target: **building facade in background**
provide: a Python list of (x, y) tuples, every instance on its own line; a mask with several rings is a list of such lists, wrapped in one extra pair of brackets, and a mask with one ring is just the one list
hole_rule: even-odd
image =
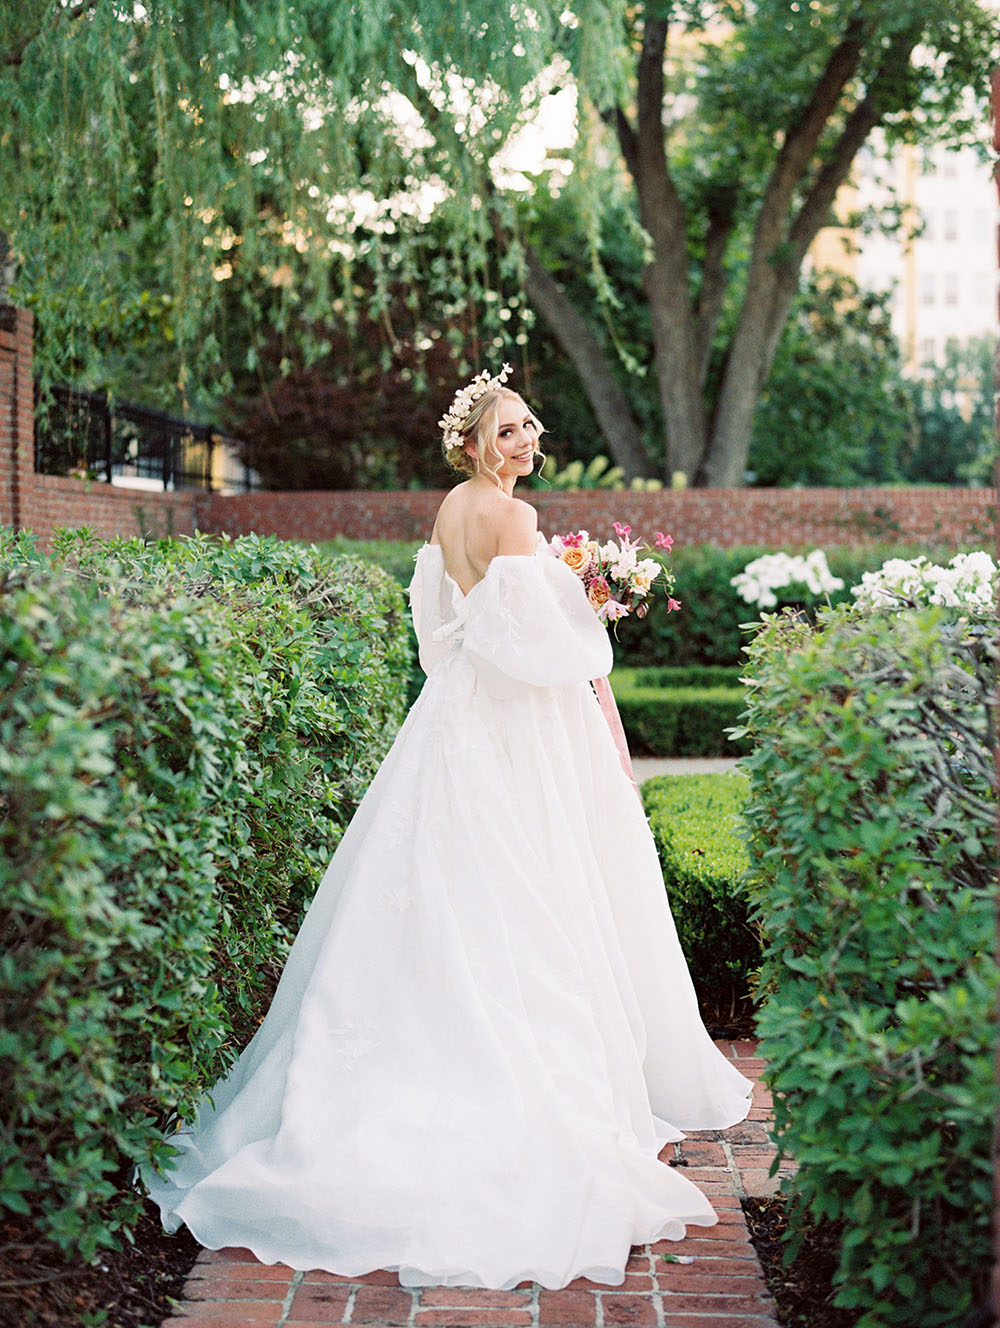
[[(909, 372), (943, 362), (948, 340), (963, 342), (996, 332), (998, 299), (996, 240), (1000, 211), (990, 163), (968, 148), (958, 151), (904, 147), (887, 157), (871, 145), (858, 156), (851, 185), (838, 196), (838, 215), (861, 223), (823, 230), (812, 250), (814, 267), (843, 271), (865, 289), (890, 291), (893, 327)], [(881, 234), (876, 224), (880, 212), (898, 207), (903, 224), (896, 234)]]

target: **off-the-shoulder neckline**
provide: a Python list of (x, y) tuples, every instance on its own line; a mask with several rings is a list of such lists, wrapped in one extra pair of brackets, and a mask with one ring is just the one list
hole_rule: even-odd
[(417, 552), (427, 549), (436, 549), (440, 555), (443, 574), (454, 587), (463, 600), (467, 599), (486, 579), (493, 565), (502, 560), (523, 559), (533, 559), (537, 557), (542, 548), (540, 544), (532, 554), (497, 554), (491, 559), (483, 576), (472, 586), (468, 592), (464, 592), (459, 584), (445, 568), (444, 563), (442, 545), (426, 541)]

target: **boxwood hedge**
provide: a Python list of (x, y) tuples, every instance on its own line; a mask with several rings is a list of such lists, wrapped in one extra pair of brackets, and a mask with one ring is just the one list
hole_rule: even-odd
[(663, 685), (658, 678), (704, 676), (705, 670), (633, 669), (616, 667), (610, 680), (632, 754), (684, 757), (737, 756), (748, 748), (744, 739), (730, 740), (725, 730), (738, 724), (744, 701), (743, 692), (735, 670), (718, 668), (710, 675), (727, 678), (726, 684), (692, 685)]
[(97, 541), (85, 535), (63, 538), (53, 559), (40, 557), (28, 540), (0, 534), (0, 985), (0, 1204), (34, 1221), (38, 1237), (85, 1261), (129, 1231), (141, 1203), (128, 1184), (133, 1164), (164, 1157), (163, 1128), (171, 1114), (183, 1114), (232, 1060), (265, 1008), (301, 911), (402, 715), (409, 660), (399, 587), (375, 568), (268, 540)]
[[(654, 595), (654, 608), (645, 620), (625, 619), (618, 624), (614, 645), (616, 666), (652, 667), (715, 666), (738, 670), (747, 634), (739, 625), (757, 618), (757, 612), (742, 601), (730, 581), (753, 559), (774, 549), (762, 546), (721, 548), (708, 544), (678, 546), (667, 560), (677, 578), (676, 595), (683, 605), (680, 613), (666, 613), (664, 604)], [(862, 572), (879, 568), (889, 557), (910, 557), (922, 553), (934, 557), (938, 551), (929, 547), (897, 544), (828, 545), (825, 549), (832, 572), (844, 580), (845, 587), (831, 596), (832, 603), (851, 602), (850, 587), (860, 581)], [(348, 552), (379, 564), (405, 586), (411, 578), (417, 541), (354, 541), (340, 538), (323, 547), (339, 552)], [(955, 549), (941, 550), (945, 563)], [(610, 539), (610, 530), (600, 535)]]
[(796, 1233), (806, 1214), (838, 1223), (841, 1235), (836, 1302), (857, 1311), (859, 1328), (924, 1328), (961, 1322), (986, 1288), (992, 1208), (991, 1139), (994, 1108), (996, 868), (992, 709), (995, 703), (996, 639), (977, 637), (936, 610), (856, 617), (840, 609), (825, 616), (818, 632), (778, 616), (759, 633), (750, 650), (746, 729), (755, 747), (748, 759), (752, 867), (748, 877), (758, 919), (767, 932), (761, 983), (767, 997), (757, 1020), (780, 1144), (799, 1161), (799, 1173), (787, 1183)]
[[(645, 620), (626, 619), (618, 624), (615, 661), (632, 666), (720, 665), (738, 668), (747, 635), (740, 625), (758, 617), (757, 611), (743, 602), (730, 582), (751, 560), (774, 549), (757, 546), (722, 548), (706, 544), (675, 548), (668, 561), (676, 576), (676, 595), (683, 607), (679, 613), (666, 613), (658, 603)], [(850, 587), (859, 582), (863, 571), (876, 569), (888, 558), (934, 552), (926, 546), (872, 545), (825, 547), (831, 572), (845, 581), (845, 588), (830, 595), (832, 603), (851, 602)]]
[(747, 791), (746, 778), (736, 771), (730, 773), (655, 777), (643, 783), (643, 801), (656, 845), (675, 922), (705, 1017), (714, 1022), (746, 1009), (752, 1002), (752, 989), (761, 958), (761, 942), (757, 927), (748, 919), (749, 905), (744, 879), (748, 862), (741, 814)]

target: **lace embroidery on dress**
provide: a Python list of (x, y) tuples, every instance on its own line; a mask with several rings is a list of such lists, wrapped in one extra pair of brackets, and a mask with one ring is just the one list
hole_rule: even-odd
[(379, 895), (379, 901), (382, 906), (397, 912), (404, 912), (412, 907), (414, 901), (411, 887), (407, 880), (401, 877), (396, 881), (383, 887)]
[(358, 1025), (348, 1023), (329, 1030), (331, 1038), (336, 1041), (332, 1049), (333, 1056), (346, 1068), (353, 1068), (361, 1059), (369, 1054), (378, 1046), (382, 1039), (371, 1025)]

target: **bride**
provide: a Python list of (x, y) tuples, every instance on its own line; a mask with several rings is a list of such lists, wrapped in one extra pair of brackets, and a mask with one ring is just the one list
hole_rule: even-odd
[(177, 1154), (170, 1173), (143, 1177), (169, 1231), (184, 1223), (206, 1247), (247, 1246), (263, 1261), (354, 1276), (380, 1268), (396, 1270), (403, 1285), (449, 1284), (509, 1288), (526, 1279), (557, 1289), (578, 1276), (619, 1285), (631, 1245), (683, 1237), (686, 1225), (710, 1226), (718, 1219), (703, 1193), (656, 1154), (685, 1130), (725, 1128), (746, 1116), (751, 1085), (715, 1047), (703, 1026), (667, 902), (653, 840), (590, 683), (611, 670), (611, 647), (575, 573), (545, 550), (533, 507), (512, 496), (517, 479), (532, 472), (541, 425), (520, 397), (503, 386), (507, 368), (495, 378), (482, 374), (458, 393), (443, 423), (446, 460), (468, 477), (446, 496), (416, 564), (409, 595), (426, 682), (328, 867), (299, 932), (268, 1015), (230, 1074), (203, 1100), (197, 1119), (172, 1137)]

